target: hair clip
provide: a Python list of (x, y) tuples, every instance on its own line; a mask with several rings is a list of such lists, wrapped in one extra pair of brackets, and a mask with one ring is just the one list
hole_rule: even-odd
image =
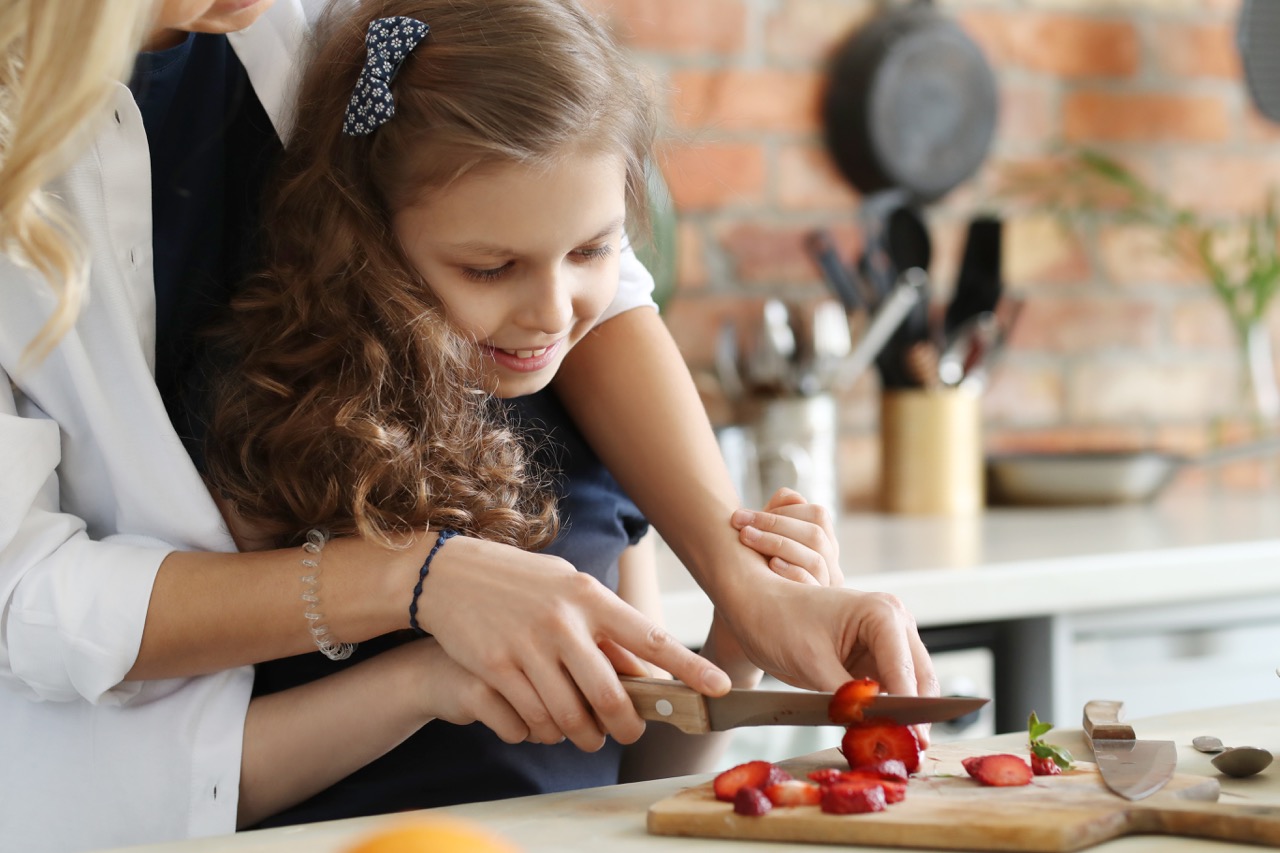
[(395, 105), (390, 86), (405, 59), (429, 33), (430, 27), (425, 23), (409, 17), (397, 16), (376, 19), (370, 24), (366, 38), (367, 56), (346, 109), (342, 131), (346, 135), (356, 137), (368, 136), (395, 114)]

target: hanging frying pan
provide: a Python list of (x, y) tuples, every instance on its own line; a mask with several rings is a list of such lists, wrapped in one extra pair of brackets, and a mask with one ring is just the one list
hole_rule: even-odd
[(891, 187), (906, 190), (916, 203), (937, 200), (976, 172), (987, 155), (996, 127), (997, 97), (994, 74), (979, 47), (952, 21), (939, 12), (929, 0), (910, 0), (881, 13), (854, 33), (834, 56), (822, 106), (827, 145), (842, 174), (865, 196)]

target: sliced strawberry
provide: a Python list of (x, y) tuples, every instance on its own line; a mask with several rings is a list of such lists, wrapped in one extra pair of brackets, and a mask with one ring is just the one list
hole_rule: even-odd
[(987, 756), (974, 756), (962, 759), (962, 765), (966, 772), (971, 776), (975, 775), (978, 767)]
[(905, 799), (908, 788), (908, 783), (906, 782), (883, 779), (880, 784), (885, 793), (886, 804), (891, 804), (900, 802)]
[(851, 768), (852, 772), (868, 773), (882, 779), (904, 782), (908, 782), (909, 774), (903, 761), (896, 759), (891, 759), (868, 765), (856, 766)]
[(1028, 785), (1032, 779), (1032, 769), (1020, 756), (1009, 754), (995, 754), (981, 757), (977, 759), (965, 759), (962, 763), (965, 769), (971, 776), (984, 785), (1002, 787)]
[(851, 814), (883, 811), (887, 804), (884, 788), (876, 784), (863, 784), (841, 782), (822, 788), (821, 811), (833, 814)]
[(908, 775), (919, 768), (919, 744), (914, 733), (910, 728), (882, 718), (873, 718), (856, 725), (848, 727), (842, 739), (841, 750), (851, 768), (873, 765), (890, 760), (901, 761)]
[(757, 760), (738, 765), (722, 772), (713, 780), (713, 789), (717, 799), (726, 802), (733, 802), (738, 790), (744, 787), (753, 787), (761, 790), (771, 784), (791, 778), (789, 774), (767, 761)]
[(1053, 758), (1043, 757), (1033, 754), (1030, 759), (1030, 765), (1033, 775), (1039, 776), (1060, 775), (1062, 771)]
[(773, 805), (768, 797), (764, 794), (760, 788), (752, 786), (743, 786), (738, 790), (733, 798), (733, 809), (736, 814), (747, 816), (762, 816), (772, 809)]
[(844, 772), (837, 768), (823, 768), (809, 773), (808, 778), (812, 781), (823, 786), (838, 782)]
[(821, 788), (809, 782), (792, 779), (768, 785), (762, 792), (774, 806), (787, 806), (816, 805), (820, 803), (821, 797)]
[(836, 725), (849, 725), (863, 720), (863, 709), (880, 693), (880, 686), (877, 681), (867, 678), (859, 678), (844, 683), (835, 692), (829, 706), (829, 718)]

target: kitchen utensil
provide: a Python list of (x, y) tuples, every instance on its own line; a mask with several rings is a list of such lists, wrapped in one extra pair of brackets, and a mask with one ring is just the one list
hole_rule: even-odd
[[(1023, 787), (991, 788), (979, 785), (961, 768), (961, 759), (981, 752), (961, 742), (931, 747), (924, 762), (929, 775), (910, 779), (905, 799), (882, 812), (857, 815), (823, 815), (817, 806), (779, 807), (760, 818), (734, 815), (732, 804), (715, 800), (709, 783), (684, 790), (649, 807), (647, 831), (660, 835), (763, 840), (788, 843), (814, 842), (862, 847), (901, 847), (985, 851), (997, 850), (1053, 853), (1080, 850), (1111, 839), (1134, 834), (1191, 836), (1265, 845), (1280, 845), (1280, 809), (1251, 803), (1231, 804), (1216, 802), (1220, 788), (1215, 778), (1179, 774), (1153, 796), (1136, 803), (1116, 797), (1104, 786), (1094, 765), (1077, 761), (1077, 770), (1058, 776), (1036, 777), (1032, 784)], [(783, 763), (782, 767), (798, 779), (821, 767), (848, 767), (840, 754), (834, 749)]]
[(725, 320), (718, 330), (714, 353), (714, 364), (715, 374), (724, 395), (731, 402), (737, 402), (745, 396), (745, 387), (742, 379), (739, 361), (739, 345), (737, 328), (732, 320)]
[(758, 398), (745, 407), (744, 416), (751, 429), (760, 479), (760, 494), (768, 496), (785, 487), (804, 495), (808, 501), (826, 508), (833, 517), (838, 516), (842, 500), (839, 485), (837, 457), (839, 436), (838, 409), (834, 396), (828, 392), (808, 395)]
[[(669, 679), (623, 677), (621, 681), (643, 719), (668, 723), (687, 733), (722, 731), (744, 726), (775, 725), (831, 725), (828, 709), (833, 694), (808, 691), (735, 689), (721, 697), (708, 698), (680, 682)], [(988, 700), (980, 698), (895, 696), (886, 694), (876, 698), (864, 711), (866, 716), (884, 717), (905, 725), (946, 721), (971, 713), (986, 704)]]
[(1173, 777), (1177, 763), (1176, 745), (1171, 741), (1138, 740), (1133, 729), (1119, 721), (1124, 706), (1122, 702), (1111, 700), (1093, 700), (1085, 703), (1083, 726), (1086, 735), (1090, 741), (1102, 779), (1111, 790), (1128, 800), (1140, 800), (1158, 791)]
[(806, 396), (831, 391), (838, 376), (839, 366), (852, 350), (852, 341), (847, 314), (839, 303), (829, 300), (823, 300), (814, 305), (811, 318), (810, 339), (812, 351), (812, 362), (800, 379), (799, 390)]
[(980, 48), (952, 21), (926, 0), (914, 0), (896, 5), (857, 30), (834, 54), (822, 108), (826, 142), (840, 171), (863, 196), (888, 188), (905, 188), (918, 203), (936, 200), (973, 174), (984, 161), (996, 127), (997, 95), (994, 75)]
[(877, 308), (862, 337), (858, 340), (849, 356), (840, 366), (837, 386), (846, 386), (858, 378), (875, 360), (896, 330), (923, 296), (928, 276), (921, 270), (913, 268), (905, 271), (900, 277), (895, 287)]
[(1200, 736), (1193, 738), (1192, 743), (1193, 748), (1203, 753), (1212, 754), (1216, 754), (1224, 751), (1225, 747), (1219, 738), (1211, 736)]
[(820, 228), (810, 231), (805, 237), (805, 247), (811, 258), (822, 273), (824, 281), (833, 295), (839, 300), (846, 313), (852, 313), (860, 309), (867, 301), (867, 296), (859, 291), (859, 284), (840, 258), (833, 239), (829, 231)]
[(1210, 736), (1201, 736), (1193, 739), (1192, 746), (1198, 751), (1215, 755), (1211, 762), (1218, 770), (1226, 775), (1239, 778), (1247, 777), (1260, 772), (1272, 763), (1273, 755), (1265, 749), (1249, 746), (1226, 748), (1218, 738)]
[(746, 373), (749, 383), (757, 391), (767, 394), (780, 394), (793, 390), (794, 371), (792, 362), (796, 349), (795, 335), (790, 325), (789, 311), (785, 303), (777, 299), (768, 299), (763, 304), (760, 324), (748, 360)]
[(996, 346), (1001, 334), (997, 318), (994, 312), (989, 311), (980, 313), (968, 319), (956, 329), (948, 339), (947, 345), (939, 358), (938, 369), (939, 380), (945, 385), (956, 386), (962, 383)]
[(1213, 758), (1211, 762), (1217, 769), (1226, 775), (1239, 778), (1243, 778), (1259, 773), (1271, 764), (1273, 760), (1273, 755), (1265, 749), (1249, 746), (1242, 746), (1227, 749)]
[(977, 216), (969, 224), (960, 269), (952, 296), (945, 312), (943, 326), (944, 335), (949, 340), (957, 329), (970, 318), (985, 312), (993, 312), (1000, 301), (1003, 288), (1002, 275), (1002, 222), (994, 216)]
[[(899, 271), (917, 268), (929, 273), (932, 257), (932, 246), (930, 236), (919, 208), (909, 205), (901, 205), (890, 212), (885, 228), (886, 249), (895, 274)], [(901, 325), (883, 354), (886, 359), (892, 359), (893, 374), (907, 374), (906, 353), (916, 343), (930, 339), (929, 308), (930, 298), (928, 277), (924, 281), (921, 297)]]
[(1275, 61), (1275, 48), (1280, 42), (1280, 6), (1270, 0), (1244, 0), (1239, 13), (1236, 40), (1249, 94), (1254, 105), (1262, 115), (1274, 122), (1280, 122), (1280, 66)]
[(1106, 504), (1148, 501), (1158, 495), (1183, 468), (1206, 467), (1280, 452), (1280, 436), (1216, 449), (1194, 458), (1160, 451), (1011, 453), (991, 456), (988, 460), (987, 467), (993, 498), (1007, 504), (1073, 505)]

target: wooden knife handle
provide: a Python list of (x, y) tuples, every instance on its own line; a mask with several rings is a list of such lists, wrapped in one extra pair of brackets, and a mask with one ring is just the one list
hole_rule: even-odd
[(1119, 719), (1123, 711), (1123, 703), (1115, 700), (1093, 700), (1085, 703), (1083, 715), (1083, 727), (1086, 734), (1091, 740), (1136, 740), (1136, 734), (1130, 726), (1120, 723)]
[(686, 733), (700, 734), (710, 732), (710, 722), (704, 698), (701, 694), (677, 680), (621, 676), (620, 679), (641, 718), (648, 721), (657, 721), (667, 723)]

